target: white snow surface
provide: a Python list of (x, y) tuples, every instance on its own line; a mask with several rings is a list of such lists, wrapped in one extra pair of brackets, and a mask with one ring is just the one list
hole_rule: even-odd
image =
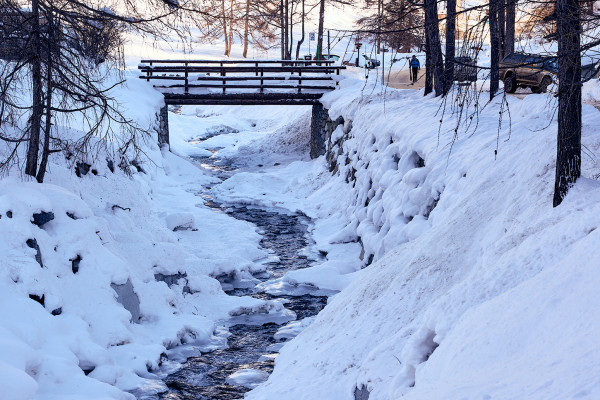
[[(556, 124), (547, 94), (508, 99), (512, 125), (509, 133), (507, 115), (498, 133), (499, 100), (486, 106), (479, 117), (477, 131), (460, 128), (452, 144), (456, 117), (447, 112), (440, 127), (440, 99), (423, 98), (421, 91), (382, 90), (349, 78), (323, 100), (333, 120), (342, 115), (347, 124), (334, 132), (330, 149), (339, 156), (332, 174), (323, 158), (307, 159), (309, 107), (186, 107), (171, 115), (171, 152), (159, 149), (154, 136), (145, 143), (141, 169), (129, 164), (110, 172), (104, 151), (88, 161), (95, 172), (77, 178), (73, 163), (54, 156), (45, 184), (35, 184), (16, 174), (0, 179), (0, 305), (0, 397), (10, 399), (134, 399), (128, 391), (163, 391), (159, 378), (161, 354), (187, 354), (181, 343), (197, 350), (223, 346), (222, 320), (259, 313), (279, 322), (291, 319), (280, 303), (226, 296), (215, 277), (229, 276), (233, 285), (252, 282), (251, 273), (263, 270), (268, 254), (259, 248), (256, 227), (205, 207), (200, 187), (219, 183), (195, 164), (181, 157), (209, 155), (214, 147), (248, 169), (211, 190), (216, 199), (302, 211), (316, 220), (310, 232), (327, 260), (307, 269), (294, 271), (265, 286), (270, 293), (338, 292), (318, 317), (290, 324), (279, 333), (281, 339), (299, 335), (285, 344), (275, 344), (271, 350), (280, 352), (273, 375), (246, 396), (250, 399), (353, 399), (355, 388), (367, 387), (371, 399), (600, 399), (600, 353), (596, 340), (600, 327), (600, 249), (600, 161), (600, 113), (590, 105), (583, 106), (583, 176), (558, 208), (551, 208), (556, 148)], [(154, 124), (161, 97), (128, 71), (128, 85), (117, 89), (127, 115), (146, 126)], [(113, 286), (131, 284), (139, 302), (139, 321), (119, 303)], [(229, 378), (254, 386), (267, 377), (243, 369)], [(54, 219), (41, 227), (31, 224), (34, 213), (53, 212)], [(586, 84), (586, 100), (597, 101), (597, 82)], [(158, 275), (184, 276), (169, 287)], [(26, 244), (32, 238), (39, 245), (43, 269), (36, 260), (37, 250)], [(44, 295), (44, 307), (29, 297)], [(78, 126), (61, 127), (76, 136)], [(72, 268), (79, 255), (78, 272)]]
[[(294, 317), (278, 302), (226, 295), (216, 277), (225, 276), (235, 283), (251, 277), (251, 273), (266, 269), (263, 262), (269, 255), (259, 247), (260, 236), (255, 226), (209, 209), (200, 195), (201, 186), (218, 181), (189, 161), (158, 147), (155, 135), (141, 143), (145, 156), (136, 164), (121, 165), (103, 145), (95, 156), (83, 161), (91, 164), (90, 172), (78, 178), (75, 173), (75, 160), (66, 160), (60, 155), (54, 155), (44, 184), (29, 182), (15, 173), (0, 180), (0, 293), (0, 399), (133, 399), (131, 392), (156, 392), (166, 390), (160, 379), (162, 354), (169, 354), (172, 363), (178, 361), (178, 345), (184, 344), (199, 351), (224, 346), (221, 324), (232, 316), (239, 319), (258, 313), (264, 321), (287, 322)], [(159, 94), (130, 74), (129, 84), (118, 89), (125, 113), (144, 126), (155, 125), (156, 112), (162, 101)], [(54, 218), (40, 227), (32, 223), (34, 213), (53, 213)], [(75, 137), (82, 134), (74, 124), (57, 128)], [(117, 288), (134, 288), (125, 294), (127, 301), (118, 301)], [(212, 126), (197, 118), (196, 129), (207, 130)], [(113, 160), (114, 172), (108, 166), (107, 159)], [(42, 266), (36, 260), (38, 245)], [(43, 298), (43, 306), (31, 297)]]
[[(585, 104), (583, 110), (583, 144), (588, 151), (583, 160), (583, 175), (559, 207), (552, 208), (557, 126), (550, 107), (552, 96), (540, 95), (508, 99), (512, 125), (509, 133), (506, 117), (498, 134), (499, 100), (487, 105), (479, 116), (477, 132), (459, 127), (457, 140), (452, 143), (456, 119), (448, 111), (440, 128), (440, 99), (422, 98), (422, 91), (388, 91), (385, 100), (379, 90), (363, 89), (364, 82), (345, 80), (342, 90), (326, 95), (324, 102), (333, 121), (340, 115), (353, 126), (347, 136), (339, 126), (333, 137), (342, 140), (332, 149), (338, 153), (338, 167), (331, 178), (322, 158), (311, 162), (296, 162), (276, 170), (235, 176), (213, 191), (235, 200), (255, 201), (257, 189), (266, 192), (267, 204), (302, 210), (318, 220), (313, 231), (319, 248), (331, 251), (322, 265), (286, 274), (282, 281), (343, 290), (333, 298), (314, 323), (283, 347), (270, 380), (248, 394), (247, 399), (353, 399), (356, 388), (366, 387), (372, 399), (595, 399), (600, 397), (600, 351), (595, 343), (600, 324), (600, 301), (596, 289), (600, 280), (599, 227), (600, 221), (600, 164), (595, 156), (600, 148), (599, 111)], [(366, 254), (358, 266), (352, 249), (360, 236)], [(374, 263), (360, 271), (368, 255), (373, 253)]]

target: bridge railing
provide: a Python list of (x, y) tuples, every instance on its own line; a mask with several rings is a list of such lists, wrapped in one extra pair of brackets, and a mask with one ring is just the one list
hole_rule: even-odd
[(295, 90), (299, 95), (304, 90), (324, 92), (334, 90), (338, 83), (338, 79), (333, 76), (338, 76), (345, 66), (333, 66), (334, 60), (321, 60), (317, 61), (303, 60), (155, 60), (143, 60), (138, 68), (142, 73), (140, 79), (162, 81), (184, 81), (182, 83), (155, 85), (155, 87), (165, 89), (183, 89), (185, 95), (189, 94), (190, 89), (221, 89), (223, 95), (227, 95), (227, 90), (239, 92), (239, 90), (263, 93), (267, 90)]

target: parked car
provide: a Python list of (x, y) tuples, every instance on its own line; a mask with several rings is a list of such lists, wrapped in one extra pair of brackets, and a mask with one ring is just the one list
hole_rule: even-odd
[(369, 58), (365, 55), (362, 56), (365, 58), (365, 65), (367, 69), (373, 69), (380, 66), (381, 64), (380, 60)]
[(518, 87), (530, 87), (533, 93), (543, 93), (547, 91), (549, 85), (556, 81), (556, 75), (558, 70), (556, 57), (522, 53), (514, 53), (507, 56), (500, 62), (499, 69), (500, 78), (504, 83), (504, 90), (508, 93), (514, 93)]
[(459, 56), (455, 57), (454, 72), (454, 80), (461, 82), (468, 81), (473, 82), (477, 80), (477, 62), (470, 57), (466, 56)]

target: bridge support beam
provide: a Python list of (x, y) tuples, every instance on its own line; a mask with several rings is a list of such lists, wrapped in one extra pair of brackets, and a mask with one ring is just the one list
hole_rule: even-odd
[(161, 148), (164, 143), (168, 148), (170, 143), (169, 136), (168, 108), (168, 105), (165, 104), (159, 111), (158, 122), (158, 142)]
[(327, 113), (320, 101), (312, 106), (311, 134), (310, 143), (310, 155), (311, 159), (317, 158), (325, 153), (326, 133), (326, 124), (328, 117)]

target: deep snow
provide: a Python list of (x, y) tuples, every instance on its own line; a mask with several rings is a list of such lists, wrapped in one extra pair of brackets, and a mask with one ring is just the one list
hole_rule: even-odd
[[(594, 290), (600, 280), (598, 245), (600, 185), (595, 179), (600, 171), (596, 155), (600, 145), (597, 129), (600, 113), (591, 106), (584, 106), (583, 143), (586, 149), (582, 177), (559, 208), (551, 208), (554, 173), (556, 123), (546, 95), (530, 96), (523, 100), (508, 97), (512, 126), (509, 134), (506, 122), (498, 137), (498, 114), (500, 99), (483, 109), (476, 132), (459, 129), (459, 138), (450, 146), (456, 122), (447, 113), (440, 129), (440, 101), (415, 91), (390, 91), (385, 101), (377, 90), (361, 98), (362, 83), (345, 81), (342, 90), (326, 95), (324, 102), (333, 120), (340, 116), (353, 125), (348, 135), (339, 127), (333, 138), (339, 140), (332, 149), (338, 155), (334, 177), (323, 182), (324, 167), (322, 159), (295, 169), (304, 173), (302, 180), (320, 182), (312, 193), (296, 189), (293, 183), (272, 191), (298, 193), (292, 201), (280, 195), (282, 205), (308, 198), (307, 214), (322, 219), (315, 232), (326, 231), (327, 221), (346, 221), (346, 228), (329, 237), (328, 243), (362, 241), (366, 255), (373, 254), (376, 262), (349, 277), (348, 270), (326, 268), (330, 278), (323, 280), (323, 266), (295, 272), (292, 279), (326, 286), (346, 279), (352, 282), (332, 300), (311, 326), (283, 348), (270, 379), (248, 395), (248, 399), (349, 399), (364, 386), (370, 391), (370, 399), (534, 399), (599, 398), (600, 357), (593, 338), (600, 327), (599, 302)], [(270, 182), (266, 174), (245, 178), (247, 187), (255, 181)], [(275, 183), (281, 174), (273, 173)]]
[[(171, 115), (172, 152), (160, 150), (149, 137), (141, 169), (132, 164), (111, 173), (103, 151), (90, 162), (95, 172), (77, 178), (73, 163), (55, 157), (46, 185), (33, 184), (16, 175), (0, 180), (0, 251), (5, 255), (0, 265), (0, 386), (6, 399), (131, 399), (130, 390), (162, 391), (158, 374), (163, 356), (222, 346), (224, 334), (218, 322), (240, 312), (268, 312), (274, 318), (286, 318), (280, 303), (226, 296), (215, 277), (236, 273), (242, 280), (263, 269), (268, 255), (259, 248), (256, 227), (205, 208), (198, 188), (219, 182), (182, 156), (210, 156), (212, 147), (248, 169), (211, 190), (218, 199), (299, 210), (316, 219), (312, 234), (327, 260), (315, 267), (291, 272), (265, 287), (271, 293), (296, 292), (317, 286), (325, 292), (340, 291), (318, 317), (283, 328), (277, 335), (299, 336), (283, 347), (272, 376), (248, 395), (248, 399), (352, 399), (356, 388), (366, 387), (372, 399), (600, 399), (600, 358), (595, 341), (600, 325), (598, 296), (600, 167), (599, 111), (584, 105), (584, 175), (558, 209), (551, 208), (556, 128), (549, 95), (508, 98), (512, 123), (510, 137), (505, 123), (498, 136), (498, 102), (485, 106), (476, 132), (460, 130), (458, 140), (450, 146), (455, 120), (447, 113), (440, 129), (440, 101), (413, 91), (382, 90), (349, 78), (323, 100), (333, 120), (342, 115), (347, 123), (335, 130), (329, 150), (337, 155), (332, 174), (324, 158), (307, 159), (309, 107), (185, 107)], [(128, 86), (119, 94), (130, 116), (145, 124), (153, 124), (160, 97), (130, 72)], [(131, 283), (140, 302), (138, 322), (119, 304), (112, 286)], [(54, 219), (41, 227), (31, 223), (34, 213), (54, 212)], [(231, 378), (252, 385), (263, 378), (249, 370)], [(596, 101), (599, 82), (586, 83), (586, 98)], [(222, 130), (233, 132), (190, 144), (189, 139), (202, 139)], [(174, 277), (175, 284), (157, 281), (157, 275)], [(36, 259), (37, 251), (31, 239), (39, 246), (43, 269)], [(44, 295), (44, 307), (29, 297)]]

